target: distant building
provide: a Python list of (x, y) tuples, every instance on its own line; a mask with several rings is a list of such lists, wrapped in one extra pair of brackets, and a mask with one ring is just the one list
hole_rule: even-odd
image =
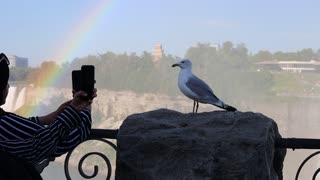
[(192, 47), (197, 48), (201, 47), (202, 46), (208, 46), (216, 49), (216, 51), (220, 50), (221, 49), (221, 45), (218, 43), (212, 43), (214, 44), (210, 43), (195, 43), (197, 44), (193, 44)]
[(153, 61), (154, 62), (156, 62), (162, 58), (164, 54), (164, 49), (163, 51), (162, 46), (161, 44), (157, 44), (153, 49), (152, 53)]
[(312, 72), (320, 72), (320, 61), (311, 60), (309, 61), (279, 61), (273, 60), (275, 61), (263, 61), (256, 63), (254, 63), (258, 66), (258, 70), (264, 69), (265, 70), (278, 71), (280, 70), (281, 71), (297, 73)]
[(220, 50), (221, 46), (220, 48), (220, 44), (216, 43), (212, 44), (210, 44), (210, 47), (214, 47), (217, 51)]
[(8, 67), (28, 67), (28, 58), (20, 57), (13, 55), (9, 55), (8, 58), (10, 62), (10, 66)]

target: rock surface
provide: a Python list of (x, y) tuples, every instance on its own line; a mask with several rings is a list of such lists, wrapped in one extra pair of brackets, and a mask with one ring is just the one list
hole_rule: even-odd
[(271, 119), (261, 114), (249, 112), (229, 112), (221, 111), (207, 112), (195, 114), (186, 114), (166, 109), (161, 109), (139, 114), (135, 114), (127, 117), (121, 126), (117, 140), (118, 149), (117, 156), (116, 179), (121, 180), (128, 179), (137, 179), (141, 180), (146, 179), (161, 179), (165, 180), (172, 179), (194, 179), (253, 180), (259, 179), (261, 180), (282, 179), (282, 165), (285, 154), (285, 150), (277, 150), (274, 148), (275, 138), (280, 136), (275, 122)]

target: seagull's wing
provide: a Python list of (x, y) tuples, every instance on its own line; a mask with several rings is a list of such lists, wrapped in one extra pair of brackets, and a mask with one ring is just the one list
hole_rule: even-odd
[(186, 83), (186, 85), (189, 89), (200, 97), (205, 98), (209, 96), (210, 98), (210, 96), (214, 98), (214, 100), (219, 101), (219, 98), (215, 96), (211, 88), (203, 81), (194, 75), (191, 75)]
[(227, 110), (228, 111), (237, 111), (237, 109), (233, 107), (226, 104), (217, 97), (214, 94), (211, 88), (203, 81), (197, 77), (193, 75), (192, 76), (191, 75), (186, 83), (186, 86), (193, 92), (198, 96), (198, 101), (201, 102), (205, 103), (209, 103), (216, 106)]

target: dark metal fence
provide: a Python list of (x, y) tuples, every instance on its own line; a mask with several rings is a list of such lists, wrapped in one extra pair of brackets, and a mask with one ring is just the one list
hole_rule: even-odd
[[(276, 139), (275, 147), (278, 148), (283, 148), (296, 150), (294, 149), (320, 149), (320, 139), (315, 139), (297, 138), (278, 138), (280, 139)], [(315, 152), (310, 155), (303, 160), (298, 169), (295, 176), (295, 180), (298, 180), (300, 175), (301, 171), (308, 161), (317, 155), (320, 154), (320, 151), (316, 151), (318, 152)], [(320, 172), (320, 168), (318, 168), (314, 173), (312, 177), (312, 180), (315, 180), (317, 176)]]
[[(103, 159), (107, 166), (107, 175), (106, 179), (108, 180), (111, 178), (112, 172), (112, 165), (108, 157), (104, 154), (100, 152), (90, 152), (82, 156), (78, 164), (78, 170), (80, 174), (83, 178), (89, 179), (93, 178), (97, 176), (99, 172), (99, 168), (96, 164), (94, 167), (94, 170), (92, 175), (87, 175), (83, 170), (83, 162), (90, 156), (95, 155), (100, 157)], [(91, 140), (98, 141), (102, 142), (110, 146), (115, 151), (117, 151), (117, 148), (115, 144), (114, 144), (110, 141), (107, 139), (116, 139), (118, 132), (118, 130), (97, 129), (92, 129), (90, 138), (87, 141)], [(65, 175), (68, 180), (71, 180), (71, 177), (69, 173), (69, 161), (73, 151), (69, 151), (66, 157), (64, 165)]]
[[(278, 138), (275, 143), (275, 147), (277, 148), (294, 149), (292, 150), (299, 149), (320, 149), (320, 139), (314, 139), (292, 138)], [(109, 180), (111, 177), (112, 169), (110, 160), (107, 156), (100, 152), (89, 152), (83, 156), (80, 160), (78, 164), (78, 170), (80, 174), (83, 178), (89, 179), (93, 178), (97, 176), (100, 168), (96, 165), (94, 167), (94, 171), (92, 175), (88, 175), (84, 173), (83, 168), (83, 163), (86, 158), (92, 155), (96, 155), (101, 157), (105, 162), (107, 166), (107, 175), (106, 179)], [(87, 140), (93, 140), (102, 142), (110, 146), (115, 151), (117, 151), (117, 146), (107, 139), (117, 139), (118, 129), (114, 130), (104, 129), (92, 129), (90, 138)], [(300, 165), (296, 173), (295, 180), (298, 180), (302, 169), (307, 162), (315, 156), (320, 154), (320, 151), (317, 151), (306, 157)], [(71, 179), (69, 172), (69, 163), (70, 157), (73, 152), (73, 150), (67, 154), (64, 166), (66, 178), (69, 180)], [(320, 167), (314, 173), (311, 180), (315, 180), (317, 176), (320, 172)]]

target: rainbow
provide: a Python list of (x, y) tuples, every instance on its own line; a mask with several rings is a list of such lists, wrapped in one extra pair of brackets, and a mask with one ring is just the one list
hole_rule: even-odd
[[(83, 15), (85, 16), (80, 17), (78, 21), (72, 26), (72, 30), (65, 35), (65, 41), (59, 44), (61, 48), (53, 55), (54, 59), (57, 64), (62, 64), (69, 61), (74, 59), (79, 49), (80, 49), (87, 38), (100, 22), (104, 20), (109, 9), (113, 7), (115, 0), (98, 0), (92, 2), (97, 3), (90, 9), (85, 9), (82, 11), (87, 13)], [(52, 68), (48, 67), (47, 69), (38, 75), (38, 83), (43, 87), (48, 87), (56, 83), (57, 79), (59, 79), (61, 72), (57, 71), (57, 68), (52, 67)], [(19, 114), (27, 117), (37, 115), (41, 107), (37, 106), (28, 106), (19, 112)], [(44, 89), (46, 88), (42, 88), (36, 92), (38, 100), (45, 99), (48, 94)]]

